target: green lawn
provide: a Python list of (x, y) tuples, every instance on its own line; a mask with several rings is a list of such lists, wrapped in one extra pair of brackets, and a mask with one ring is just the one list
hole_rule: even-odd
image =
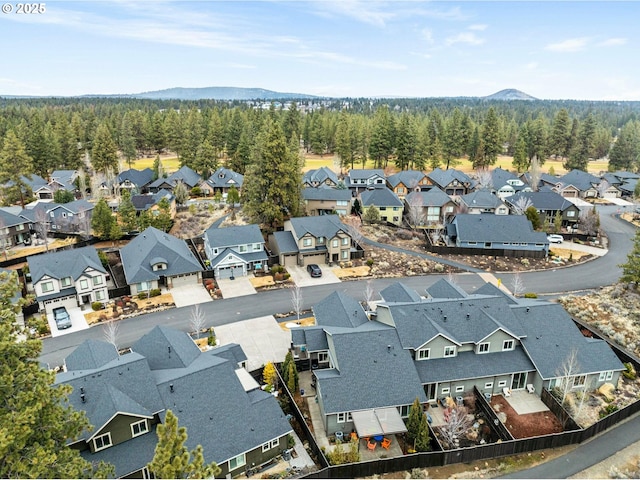
[[(180, 167), (180, 163), (178, 157), (168, 157), (166, 158), (161, 158), (162, 165), (165, 172), (170, 173), (177, 171)], [(152, 168), (155, 160), (155, 156), (149, 158), (143, 158), (135, 160), (132, 164), (132, 168), (140, 170), (147, 168)]]

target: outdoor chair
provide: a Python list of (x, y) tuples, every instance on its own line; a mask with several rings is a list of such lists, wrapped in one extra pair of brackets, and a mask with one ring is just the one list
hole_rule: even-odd
[(535, 392), (535, 386), (534, 388), (533, 384), (527, 384), (526, 388), (529, 393), (531, 394)]
[(504, 387), (503, 390), (503, 394), (506, 398), (507, 397), (511, 396), (511, 391), (508, 387)]
[(367, 448), (372, 451), (374, 451), (377, 445), (375, 441), (373, 442), (372, 442), (368, 440), (367, 443)]
[(391, 444), (391, 440), (390, 439), (385, 437), (381, 443), (381, 446), (386, 449), (388, 450)]

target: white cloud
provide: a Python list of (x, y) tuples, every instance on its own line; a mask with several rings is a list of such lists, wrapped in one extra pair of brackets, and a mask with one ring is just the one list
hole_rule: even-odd
[(585, 37), (578, 38), (568, 39), (561, 42), (549, 44), (545, 48), (546, 50), (558, 52), (574, 52), (582, 50), (587, 46), (589, 39)]
[(524, 68), (527, 70), (535, 70), (540, 65), (536, 62), (530, 62), (526, 64), (525, 63)]
[(483, 31), (487, 29), (488, 25), (484, 24), (476, 24), (468, 27), (469, 30), (479, 31)]
[(467, 44), (476, 46), (485, 43), (485, 40), (477, 37), (475, 33), (471, 32), (463, 32), (454, 36), (446, 38), (445, 45), (450, 46), (459, 43)]
[(360, 22), (380, 27), (384, 27), (387, 22), (396, 16), (395, 11), (383, 11), (380, 7), (384, 6), (384, 3), (371, 2), (358, 0), (342, 0), (338, 2), (330, 1), (324, 1), (314, 2), (313, 5), (316, 13), (321, 16), (327, 16), (332, 17), (337, 15), (350, 17)]
[(610, 38), (599, 43), (598, 46), (606, 47), (613, 46), (617, 46), (624, 45), (628, 42), (626, 38)]
[(425, 28), (420, 32), (423, 38), (426, 42), (426, 43), (431, 45), (434, 44), (433, 34), (431, 30), (427, 28)]

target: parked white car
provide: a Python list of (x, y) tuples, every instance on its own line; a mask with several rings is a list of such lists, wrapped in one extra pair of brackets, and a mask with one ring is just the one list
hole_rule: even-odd
[(547, 236), (548, 241), (551, 243), (562, 243), (564, 240), (563, 236), (558, 234), (551, 234)]

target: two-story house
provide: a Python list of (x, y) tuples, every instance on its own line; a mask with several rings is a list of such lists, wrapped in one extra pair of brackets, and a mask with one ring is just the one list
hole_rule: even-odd
[(402, 201), (396, 194), (386, 187), (369, 189), (360, 193), (360, 199), (363, 211), (372, 208), (378, 210), (379, 216), (381, 221), (391, 223), (397, 226), (401, 226), (402, 222), (404, 205)]
[(50, 180), (45, 184), (40, 184), (32, 191), (37, 198), (43, 200), (48, 200), (53, 199), (55, 192), (59, 190), (64, 190), (73, 192), (77, 189), (74, 183), (79, 174), (77, 170), (55, 170), (50, 176)]
[(173, 173), (166, 178), (160, 178), (149, 184), (149, 192), (156, 193), (162, 190), (172, 191), (178, 183), (183, 183), (189, 191), (198, 185), (204, 195), (209, 195), (213, 192), (213, 188), (196, 172), (192, 169), (186, 166), (183, 166), (177, 171)]
[(413, 191), (406, 196), (404, 202), (404, 211), (405, 219), (412, 227), (419, 227), (427, 225), (440, 224), (444, 224), (447, 218), (453, 215), (456, 208), (456, 203), (450, 197), (437, 187), (433, 187), (425, 191)]
[(126, 281), (130, 286), (132, 295), (166, 286), (168, 288), (201, 285), (203, 268), (185, 241), (152, 227), (148, 227), (126, 245), (119, 250)]
[(462, 212), (463, 211), (470, 214), (484, 214), (507, 215), (509, 214), (509, 209), (507, 205), (503, 200), (486, 189), (481, 189), (459, 197), (459, 204)]
[(352, 193), (355, 196), (367, 188), (384, 186), (386, 182), (386, 177), (382, 169), (351, 169), (345, 179), (345, 183)]
[(207, 183), (210, 188), (210, 194), (215, 195), (219, 193), (226, 199), (228, 192), (231, 187), (235, 187), (240, 192), (243, 186), (244, 176), (230, 169), (220, 167), (207, 179)]
[(118, 174), (114, 188), (120, 195), (124, 190), (128, 190), (131, 195), (146, 193), (148, 187), (153, 181), (153, 171), (149, 168), (142, 169), (144, 170), (131, 169), (123, 171)]
[(324, 166), (318, 169), (313, 169), (304, 173), (302, 181), (304, 187), (318, 187), (322, 185), (329, 187), (334, 187), (338, 186), (339, 180), (337, 174), (327, 167)]
[(458, 197), (466, 194), (472, 191), (475, 185), (475, 183), (473, 179), (463, 172), (453, 169), (448, 169), (444, 170), (437, 168), (427, 174), (427, 176), (432, 184), (438, 187), (448, 195), (452, 197)]
[(508, 198), (506, 201), (509, 205), (512, 213), (516, 214), (518, 209), (523, 205), (531, 204), (539, 213), (541, 224), (547, 226), (553, 226), (557, 215), (561, 215), (562, 226), (572, 226), (578, 222), (580, 214), (580, 209), (574, 204), (559, 194), (553, 191), (539, 191), (537, 192), (520, 192)]
[(347, 261), (351, 259), (352, 245), (352, 239), (346, 228), (337, 215), (321, 215), (323, 216), (291, 218), (284, 223), (284, 231), (275, 233), (269, 236), (269, 244), (271, 249), (278, 258), (281, 265), (288, 266), (305, 266), (311, 264), (323, 264), (331, 262)]
[(30, 222), (33, 235), (33, 224), (37, 222), (45, 224), (47, 231), (53, 232), (75, 234), (83, 234), (88, 235), (91, 230), (91, 221), (94, 207), (93, 203), (81, 199), (63, 204), (42, 201), (23, 209), (19, 215)]
[(30, 235), (31, 222), (24, 218), (9, 212), (1, 207), (0, 210), (0, 250), (7, 249), (17, 245), (26, 244), (31, 244), (31, 233)]
[(555, 191), (565, 197), (594, 198), (598, 196), (597, 186), (600, 182), (599, 178), (586, 172), (580, 170), (574, 169), (559, 178), (553, 188)]
[(421, 191), (428, 190), (432, 184), (426, 174), (420, 171), (412, 170), (404, 170), (389, 176), (386, 180), (386, 184), (400, 199), (404, 199), (407, 195), (413, 191)]
[(216, 278), (228, 278), (244, 276), (255, 270), (266, 270), (268, 257), (265, 251), (265, 241), (258, 225), (235, 226), (223, 228), (211, 227), (203, 233), (205, 253), (209, 262), (208, 268), (214, 270)]
[(247, 468), (264, 464), (285, 451), (292, 428), (274, 396), (262, 390), (245, 369), (246, 356), (238, 344), (228, 344), (203, 353), (186, 333), (161, 326), (157, 326), (133, 345), (131, 353), (120, 355), (112, 345), (98, 340), (87, 340), (66, 358), (64, 371), (57, 374), (55, 384), (74, 388), (68, 399), (74, 409), (85, 412), (91, 425), (69, 446), (80, 451), (81, 456), (90, 462), (104, 461), (114, 465), (116, 478), (151, 478), (147, 465), (152, 460), (157, 442), (156, 427), (165, 421), (166, 411), (170, 410), (177, 416), (180, 427), (186, 427), (188, 435), (185, 445), (189, 451), (202, 445), (205, 463), (216, 462), (221, 469), (220, 478), (233, 478), (245, 473)]
[[(383, 410), (393, 424), (407, 418), (411, 399), (418, 398), (423, 405), (444, 397), (461, 398), (475, 388), (488, 396), (499, 394), (507, 390), (526, 390), (537, 392), (552, 388), (562, 381), (570, 381), (573, 388), (595, 389), (607, 382), (615, 384), (624, 367), (605, 341), (585, 338), (559, 304), (545, 302), (520, 301), (491, 286), (482, 287), (471, 296), (454, 285), (439, 285), (448, 281), (443, 279), (427, 289), (428, 300), (423, 300), (415, 293), (407, 296), (406, 287), (388, 293), (391, 300), (380, 303), (370, 320), (357, 309), (357, 301), (335, 293), (320, 303), (323, 307), (314, 310), (317, 325), (291, 330), (293, 354), (316, 359), (313, 372), (317, 382), (318, 403), (327, 434), (355, 429), (360, 436), (397, 433), (401, 426), (386, 426), (380, 422), (370, 430), (367, 421), (374, 421)], [(578, 365), (568, 379), (563, 378), (562, 366), (574, 351)]]
[(549, 242), (545, 233), (534, 231), (530, 222), (525, 215), (490, 215), (456, 214), (445, 228), (446, 232), (445, 236), (448, 244), (461, 248), (484, 249), (491, 255), (491, 250), (508, 250), (516, 252), (534, 251), (539, 252), (549, 252)]
[(347, 189), (338, 189), (326, 186), (323, 184), (317, 187), (307, 187), (302, 190), (302, 196), (306, 213), (311, 216), (332, 214), (345, 215), (349, 214), (351, 206), (352, 196), (351, 192)]
[(527, 184), (519, 177), (510, 172), (498, 167), (491, 171), (492, 189), (499, 198), (503, 200), (521, 191), (532, 191), (531, 187)]
[(155, 193), (150, 193), (138, 195), (133, 195), (131, 198), (132, 203), (136, 211), (136, 215), (139, 215), (143, 212), (147, 211), (152, 215), (156, 216), (160, 214), (160, 202), (164, 199), (166, 199), (169, 205), (169, 212), (171, 219), (175, 218), (177, 206), (175, 196), (169, 191), (163, 189)]
[(27, 257), (35, 295), (41, 309), (50, 314), (54, 308), (63, 306), (69, 308), (88, 305), (94, 302), (104, 302), (108, 300), (107, 282), (108, 275), (99, 258), (96, 249), (92, 246), (40, 254)]

